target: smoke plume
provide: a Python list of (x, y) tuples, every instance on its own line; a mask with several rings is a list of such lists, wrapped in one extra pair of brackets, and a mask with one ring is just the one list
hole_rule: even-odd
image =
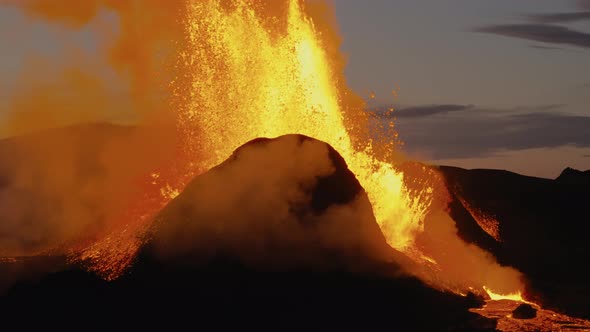
[[(29, 54), (9, 99), (9, 107), (1, 129), (3, 137), (28, 134), (1, 142), (0, 207), (0, 255), (26, 255), (69, 248), (85, 248), (90, 243), (99, 243), (85, 254), (107, 271), (116, 257), (125, 265), (135, 252), (136, 229), (125, 224), (133, 220), (148, 220), (166, 203), (161, 196), (172, 197), (163, 189), (182, 190), (185, 179), (218, 163), (253, 134), (296, 128), (300, 131), (319, 123), (312, 132), (326, 137), (352, 164), (356, 155), (356, 167), (371, 176), (372, 166), (381, 165), (382, 174), (392, 174), (393, 151), (388, 139), (368, 150), (372, 155), (355, 153), (369, 141), (367, 121), (360, 98), (350, 91), (343, 74), (345, 62), (331, 7), (323, 2), (302, 2), (295, 7), (287, 1), (240, 1), (237, 12), (232, 1), (220, 1), (221, 11), (193, 1), (192, 45), (186, 48), (185, 1), (145, 0), (108, 0), (78, 1), (27, 0), (10, 2), (32, 21), (69, 30), (89, 29), (95, 37), (92, 53), (66, 40), (56, 46), (59, 57), (43, 58)], [(173, 256), (196, 252), (230, 250), (246, 261), (282, 259), (278, 252), (297, 253), (289, 257), (296, 260), (313, 258), (318, 247), (350, 252), (351, 247), (386, 256), (382, 238), (367, 200), (362, 197), (315, 214), (297, 210), (310, 202), (309, 192), (319, 178), (331, 174), (333, 167), (328, 161), (326, 144), (295, 144), (287, 139), (283, 145), (260, 148), (248, 147), (236, 155), (240, 168), (226, 164), (194, 181), (183, 196), (174, 202), (160, 215), (173, 222), (160, 224), (154, 239), (157, 252), (164, 256)], [(423, 238), (415, 239), (420, 251), (436, 261), (444, 277), (424, 277), (435, 284), (442, 278), (442, 287), (494, 284), (513, 289), (517, 274), (498, 266), (485, 252), (462, 242), (456, 234), (452, 220), (437, 205), (429, 214)], [(247, 35), (269, 53), (255, 53), (259, 49), (238, 38), (224, 45), (222, 24), (200, 25), (211, 11), (221, 23), (233, 14), (236, 32), (256, 26), (258, 34)], [(261, 119), (260, 99), (272, 105), (286, 93), (289, 108)], [(59, 132), (50, 128), (97, 121), (133, 124), (133, 128), (108, 125), (73, 127)], [(277, 53), (273, 39), (284, 34), (287, 11), (295, 25)], [(386, 177), (391, 183), (383, 198), (396, 198), (396, 178)], [(180, 140), (176, 135), (179, 115), (185, 121)], [(253, 90), (253, 78), (243, 73), (265, 76)], [(231, 67), (227, 54), (240, 59)], [(189, 220), (178, 213), (178, 207), (191, 215)], [(381, 211), (393, 206), (401, 202), (388, 201)], [(293, 69), (281, 76), (275, 73), (286, 67)], [(390, 182), (373, 181), (377, 188)], [(272, 63), (273, 57), (285, 62)], [(315, 114), (306, 119), (298, 115)], [(298, 224), (299, 219), (312, 226)]]
[[(1, 175), (0, 195), (2, 222), (0, 226), (0, 255), (29, 255), (72, 245), (84, 238), (91, 241), (120, 222), (117, 216), (127, 209), (139, 191), (139, 184), (153, 181), (145, 177), (158, 168), (170, 167), (178, 151), (170, 82), (176, 75), (175, 63), (183, 38), (182, 19), (184, 4), (176, 1), (72, 1), (26, 0), (6, 2), (2, 5), (16, 8), (26, 16), (26, 24), (41, 24), (48, 30), (56, 30), (56, 43), (51, 45), (54, 56), (43, 56), (39, 54), (25, 54), (16, 81), (2, 82), (11, 87), (0, 127), (0, 137)], [(67, 35), (82, 30), (89, 32), (91, 47), (73, 42)], [(85, 123), (129, 124), (129, 126), (91, 125), (55, 130), (50, 129)]]

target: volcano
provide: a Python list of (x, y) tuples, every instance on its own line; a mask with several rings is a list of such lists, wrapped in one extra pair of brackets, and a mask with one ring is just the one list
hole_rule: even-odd
[[(63, 146), (63, 142), (86, 141), (85, 149), (72, 149), (68, 164), (72, 177), (92, 171), (100, 177), (105, 166), (99, 157), (109, 143), (131, 134), (135, 128), (100, 124), (57, 129), (1, 141), (3, 206), (22, 207), (18, 210), (3, 210), (10, 223), (4, 223), (4, 243), (20, 243), (21, 255), (5, 255), (0, 261), (2, 280), (1, 310), (6, 316), (38, 327), (56, 326), (65, 312), (75, 318), (71, 324), (74, 329), (95, 320), (94, 313), (100, 312), (102, 319), (93, 326), (105, 327), (120, 323), (133, 327), (176, 326), (258, 327), (265, 330), (280, 327), (371, 328), (393, 321), (401, 328), (425, 330), (491, 330), (517, 306), (517, 302), (485, 304), (482, 297), (472, 294), (462, 295), (432, 287), (406, 271), (417, 262), (389, 246), (376, 221), (367, 194), (338, 152), (326, 143), (301, 135), (285, 135), (274, 139), (258, 138), (239, 147), (226, 161), (190, 181), (184, 190), (154, 216), (146, 231), (138, 235), (141, 246), (123, 275), (108, 282), (87, 268), (86, 262), (71, 257), (89, 238), (63, 235), (50, 239), (11, 238), (9, 225), (24, 225), (42, 229), (53, 223), (59, 227), (58, 215), (47, 219), (57, 195), (38, 195), (34, 187), (18, 187), (18, 177), (37, 177), (44, 184), (63, 156), (45, 152)], [(590, 251), (585, 244), (584, 203), (588, 196), (586, 173), (568, 169), (556, 180), (534, 178), (497, 170), (467, 170), (451, 167), (408, 163), (397, 166), (405, 171), (406, 181), (420, 184), (431, 169), (439, 173), (449, 192), (448, 209), (460, 238), (493, 254), (501, 264), (518, 268), (526, 274), (527, 298), (555, 311), (579, 317), (588, 317), (587, 267), (582, 264)], [(537, 319), (543, 324), (566, 325), (545, 321), (549, 315), (568, 323), (570, 317), (541, 310)], [(509, 330), (522, 327), (513, 319), (500, 325)], [(5, 213), (24, 210), (27, 201), (31, 213)], [(26, 320), (31, 314), (43, 318), (35, 321)], [(570, 326), (586, 327), (582, 320)], [(130, 151), (126, 158), (136, 158)]]
[[(290, 329), (499, 330), (549, 331), (590, 328), (590, 321), (569, 316), (588, 317), (587, 248), (583, 207), (588, 197), (588, 173), (567, 168), (557, 180), (531, 178), (504, 171), (468, 170), (409, 161), (401, 151), (393, 107), (382, 115), (348, 85), (347, 64), (334, 6), (328, 1), (203, 0), (130, 2), (94, 1), (91, 5), (57, 6), (14, 2), (15, 9), (33, 22), (60, 26), (66, 32), (84, 32), (82, 52), (70, 49), (69, 36), (62, 50), (29, 69), (25, 62), (22, 82), (10, 83), (8, 108), (3, 126), (4, 136), (46, 129), (0, 141), (0, 312), (5, 323), (23, 328), (112, 329), (194, 328), (278, 330)], [(421, 115), (437, 115), (473, 107), (435, 106)], [(91, 124), (97, 120), (131, 125)], [(88, 124), (46, 130), (82, 121)]]
[(388, 246), (375, 221), (366, 194), (339, 154), (327, 144), (302, 135), (289, 135), (273, 139), (256, 139), (237, 149), (228, 160), (206, 173), (197, 177), (157, 215), (142, 240), (143, 244), (133, 263), (121, 278), (108, 282), (85, 270), (83, 266), (54, 255), (2, 260), (3, 270), (44, 266), (46, 274), (26, 278), (13, 285), (0, 299), (0, 307), (5, 321), (14, 320), (24, 327), (89, 328), (130, 327), (137, 328), (203, 326), (222, 328), (249, 327), (266, 330), (281, 328), (376, 328), (393, 321), (397, 327), (425, 330), (493, 330), (496, 322), (466, 310), (479, 304), (474, 296), (465, 297), (433, 289), (415, 278), (404, 273), (397, 262), (404, 256)]

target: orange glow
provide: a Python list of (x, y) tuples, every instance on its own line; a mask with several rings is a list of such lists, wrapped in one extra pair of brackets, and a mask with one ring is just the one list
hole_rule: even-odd
[(536, 304), (525, 300), (522, 296), (522, 292), (520, 291), (514, 293), (506, 294), (499, 294), (494, 292), (485, 286), (483, 286), (483, 288), (486, 292), (490, 298), (490, 299), (495, 301), (504, 300), (509, 300), (513, 301), (526, 303), (531, 304), (537, 306)]
[[(339, 49), (339, 40), (324, 4), (315, 2), (311, 4), (297, 0), (272, 1), (240, 0), (231, 1), (209, 0), (187, 2), (185, 23), (186, 35), (185, 46), (178, 56), (177, 76), (171, 85), (182, 151), (167, 170), (155, 170), (148, 175), (130, 209), (120, 219), (125, 228), (110, 233), (83, 252), (82, 259), (106, 279), (116, 278), (131, 261), (140, 245), (139, 236), (153, 215), (180, 192), (189, 180), (226, 160), (236, 148), (257, 137), (275, 137), (287, 134), (302, 134), (327, 142), (340, 153), (365, 190), (372, 205), (374, 215), (388, 244), (407, 255), (429, 272), (411, 271), (440, 288), (463, 289), (469, 286), (480, 287), (491, 279), (494, 286), (504, 284), (506, 289), (521, 289), (517, 272), (501, 268), (481, 250), (476, 252), (457, 237), (453, 222), (444, 212), (447, 196), (443, 181), (433, 169), (418, 165), (401, 166), (390, 135), (384, 141), (373, 141), (367, 131), (369, 118), (360, 99), (347, 88), (343, 73), (343, 63)], [(431, 240), (445, 242), (439, 246), (420, 246), (415, 242), (423, 234)], [(431, 215), (433, 233), (425, 232), (425, 223)], [(445, 222), (432, 218), (433, 210), (449, 219)], [(440, 237), (441, 227), (445, 229), (446, 238)], [(394, 128), (393, 123), (385, 123), (388, 129)]]
[(389, 244), (396, 249), (403, 250), (411, 248), (416, 233), (423, 231), (423, 220), (432, 200), (432, 192), (427, 190), (410, 195), (403, 183), (403, 174), (395, 170), (392, 162), (376, 159), (372, 142), (366, 138), (363, 145), (355, 146), (353, 139), (363, 141), (364, 137), (351, 137), (348, 128), (365, 120), (361, 110), (350, 109), (342, 90), (338, 90), (338, 82), (344, 82), (341, 72), (334, 71), (335, 64), (325, 49), (334, 48), (335, 41), (328, 40), (316, 28), (315, 23), (306, 13), (306, 4), (296, 0), (288, 1), (284, 9), (287, 19), (281, 32), (273, 31), (268, 27), (276, 18), (261, 17), (262, 6), (252, 1), (241, 0), (232, 2), (231, 9), (221, 1), (210, 0), (189, 3), (187, 27), (189, 35), (189, 47), (182, 56), (184, 66), (190, 71), (192, 84), (188, 106), (183, 111), (181, 125), (190, 146), (201, 163), (195, 167), (201, 171), (211, 168), (229, 157), (234, 149), (256, 137), (273, 137), (294, 133), (307, 135), (329, 143), (343, 156), (367, 192), (377, 220)]
[(98, 241), (85, 248), (76, 258), (106, 279), (116, 279), (131, 262), (141, 243), (140, 239), (150, 220), (165, 204), (179, 194), (189, 180), (223, 162), (235, 149), (254, 138), (279, 136), (294, 133), (306, 135), (329, 143), (341, 154), (368, 194), (377, 221), (389, 245), (422, 262), (426, 256), (414, 244), (415, 236), (424, 230), (424, 218), (434, 198), (433, 188), (409, 189), (405, 186), (403, 172), (395, 169), (395, 158), (391, 140), (374, 144), (367, 133), (368, 117), (362, 101), (347, 88), (343, 74), (343, 61), (339, 52), (339, 40), (325, 4), (310, 5), (298, 0), (288, 0), (272, 2), (245, 0), (231, 1), (210, 0), (186, 2), (184, 49), (178, 55), (177, 76), (171, 84), (173, 103), (177, 108), (172, 117), (177, 119), (182, 150), (166, 172), (155, 170), (141, 180), (137, 197), (131, 199), (128, 209), (112, 223), (119, 226), (106, 232)]
[(499, 224), (498, 220), (481, 209), (472, 206), (464, 199), (459, 197), (462, 204), (471, 215), (481, 228), (489, 235), (499, 242), (502, 242), (500, 235)]
[[(302, 134), (327, 142), (340, 153), (367, 193), (376, 219), (388, 244), (412, 258), (424, 271), (409, 271), (439, 287), (460, 291), (470, 286), (479, 289), (485, 284), (497, 289), (512, 291), (522, 289), (517, 271), (505, 271), (484, 251), (465, 244), (456, 234), (455, 224), (445, 211), (448, 198), (443, 180), (434, 169), (420, 165), (401, 166), (402, 159), (396, 149), (398, 143), (393, 122), (380, 118), (376, 121), (386, 133), (377, 141), (369, 132), (371, 116), (365, 109), (363, 101), (348, 88), (344, 76), (344, 61), (340, 50), (340, 38), (334, 28), (333, 9), (321, 1), (205, 0), (170, 3), (162, 0), (153, 0), (140, 4), (151, 9), (136, 17), (137, 7), (104, 0), (96, 2), (116, 11), (121, 17), (123, 31), (115, 45), (107, 44), (108, 63), (119, 71), (132, 73), (131, 89), (140, 100), (133, 104), (138, 109), (158, 109), (152, 121), (174, 123), (178, 140), (157, 151), (143, 137), (132, 142), (136, 149), (147, 149), (150, 155), (163, 155), (162, 150), (168, 152), (161, 163), (138, 168), (121, 181), (117, 177), (108, 188), (127, 185), (130, 189), (112, 199), (116, 208), (109, 208), (104, 227), (71, 247), (71, 257), (106, 279), (116, 279), (131, 263), (142, 243), (144, 233), (154, 216), (172, 199), (180, 193), (191, 179), (226, 160), (236, 148), (257, 137), (275, 137), (287, 134)], [(170, 98), (154, 104), (141, 96), (149, 96), (162, 87), (155, 83), (172, 77), (169, 86)], [(79, 14), (48, 11), (46, 17), (71, 17), (86, 21), (86, 8), (71, 7)], [(174, 59), (174, 64), (157, 65), (155, 60), (167, 55)], [(172, 44), (164, 55), (156, 53), (164, 39)], [(118, 155), (109, 159), (118, 170)], [(161, 35), (160, 27), (168, 26), (169, 34)], [(149, 129), (149, 137), (157, 137), (158, 131)], [(163, 76), (156, 75), (154, 67), (162, 68)], [(50, 10), (35, 7), (33, 12)], [(136, 160), (138, 164), (144, 166), (143, 160)], [(158, 18), (154, 26), (152, 16)], [(138, 24), (141, 29), (131, 29)]]

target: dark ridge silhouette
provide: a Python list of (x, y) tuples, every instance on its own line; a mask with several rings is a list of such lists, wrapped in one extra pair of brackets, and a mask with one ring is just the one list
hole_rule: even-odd
[[(225, 162), (209, 172), (197, 177), (156, 218), (135, 261), (125, 275), (111, 282), (104, 281), (71, 262), (62, 270), (34, 279), (20, 280), (0, 298), (0, 309), (5, 324), (14, 324), (24, 330), (35, 328), (52, 329), (167, 329), (194, 328), (278, 330), (293, 329), (341, 329), (374, 330), (386, 327), (396, 330), (460, 331), (495, 331), (496, 321), (469, 312), (468, 308), (481, 305), (480, 299), (473, 296), (463, 297), (435, 290), (413, 277), (404, 276), (391, 258), (401, 254), (393, 251), (383, 252), (386, 244), (376, 224), (366, 195), (340, 156), (326, 144), (304, 136), (287, 136), (272, 140), (258, 139), (240, 148)], [(261, 198), (275, 197), (262, 205), (254, 206)], [(234, 172), (240, 172), (243, 181), (235, 181)], [(271, 214), (280, 215), (284, 216), (276, 221)]]
[[(529, 283), (528, 296), (548, 307), (576, 316), (590, 318), (590, 284), (588, 280), (590, 268), (586, 262), (590, 261), (590, 243), (587, 238), (590, 230), (589, 216), (587, 207), (590, 200), (590, 188), (587, 184), (587, 172), (580, 172), (567, 168), (558, 179), (554, 180), (523, 176), (512, 172), (497, 170), (467, 170), (455, 167), (442, 166), (438, 168), (444, 177), (452, 197), (449, 208), (458, 228), (458, 234), (465, 240), (492, 252), (502, 264), (515, 267), (525, 274)], [(470, 206), (474, 206), (498, 221), (500, 242), (483, 231), (460, 199), (465, 200)]]
[(61, 255), (39, 255), (37, 256), (13, 257), (0, 257), (0, 295), (8, 290), (12, 286), (19, 281), (34, 282), (38, 281), (48, 274), (58, 272), (67, 268), (68, 267), (67, 258)]
[(72, 330), (85, 329), (89, 330), (130, 328), (139, 329), (164, 328), (168, 329), (203, 328), (221, 330), (241, 328), (255, 328), (259, 330), (326, 328), (374, 330), (389, 326), (396, 330), (461, 331), (494, 331), (496, 321), (466, 311), (474, 304), (465, 298), (431, 289), (414, 278), (392, 278), (388, 276), (370, 275), (338, 270), (321, 272), (305, 270), (263, 271), (248, 268), (230, 259), (219, 258), (199, 267), (182, 267), (142, 261), (122, 278), (110, 283), (99, 279), (94, 275), (76, 268), (52, 274), (35, 283), (20, 283), (0, 299), (3, 322), (27, 330), (33, 328)]
[(557, 181), (565, 183), (577, 184), (582, 185), (580, 184), (590, 185), (590, 170), (582, 171), (567, 167), (562, 172), (556, 179)]
[[(0, 243), (22, 249), (24, 257), (6, 259), (6, 247), (0, 247), (0, 292), (15, 284), (0, 299), (0, 311), (7, 317), (30, 325), (63, 327), (64, 316), (76, 329), (91, 323), (104, 328), (115, 326), (117, 319), (142, 327), (179, 323), (202, 324), (264, 324), (268, 328), (285, 327), (286, 322), (302, 328), (304, 324), (343, 327), (367, 325), (406, 326), (414, 330), (492, 328), (494, 323), (467, 312), (465, 308), (478, 305), (473, 297), (463, 298), (433, 290), (413, 278), (399, 276), (399, 268), (383, 255), (384, 242), (377, 228), (366, 195), (337, 152), (325, 144), (326, 154), (299, 163), (303, 165), (328, 162), (334, 170), (317, 175), (313, 168), (302, 178), (289, 171), (288, 181), (268, 182), (266, 188), (256, 184), (265, 172), (277, 170), (267, 164), (250, 167), (244, 179), (257, 179), (236, 201), (251, 212), (257, 200), (262, 202), (277, 195), (256, 196), (279, 183), (279, 193), (293, 191), (286, 208), (292, 228), (287, 232), (251, 220), (234, 234), (209, 232), (208, 236), (193, 239), (193, 243), (208, 243), (214, 246), (185, 246), (184, 255), (164, 255), (158, 248), (163, 244), (183, 244), (175, 235), (168, 238), (157, 232), (160, 223), (177, 225), (180, 233), (192, 237), (191, 228), (214, 224), (195, 217), (194, 211), (210, 205), (211, 201), (199, 201), (199, 183), (209, 182), (216, 172), (229, 179), (224, 172), (243, 163), (252, 147), (260, 148), (259, 158), (280, 155), (266, 161), (291, 163), (297, 159), (297, 149), (308, 143), (320, 148), (323, 143), (301, 136), (295, 136), (292, 153), (275, 140), (256, 139), (241, 148), (215, 171), (199, 177), (161, 213), (146, 243), (132, 268), (121, 279), (108, 283), (68, 262), (64, 255), (72, 243), (79, 243), (81, 234), (91, 239), (102, 219), (99, 212), (77, 233), (57, 232), (64, 209), (60, 190), (52, 195), (42, 194), (35, 189), (56, 174), (75, 179), (71, 182), (84, 189), (90, 179), (104, 179), (107, 169), (102, 157), (106, 147), (119, 139), (133, 134), (136, 128), (102, 124), (90, 124), (57, 129), (0, 140)], [(590, 286), (588, 282), (590, 254), (588, 213), (586, 207), (590, 198), (588, 173), (566, 168), (556, 180), (535, 178), (498, 170), (471, 170), (442, 166), (437, 168), (444, 179), (450, 196), (448, 208), (463, 239), (489, 251), (503, 264), (515, 267), (526, 274), (530, 299), (552, 309), (576, 316), (590, 318)], [(429, 181), (427, 169), (419, 162), (399, 166), (407, 176), (411, 190), (418, 190)], [(499, 242), (480, 226), (465, 204), (494, 217), (499, 223)], [(216, 182), (211, 192), (223, 193), (223, 189), (239, 189), (241, 180)], [(94, 211), (96, 206), (79, 198), (81, 191), (70, 192), (71, 206), (82, 206)], [(137, 161), (137, 155), (127, 147), (116, 162), (122, 166)], [(64, 153), (70, 159), (66, 173), (60, 167)], [(398, 252), (390, 251), (392, 260), (410, 260)], [(235, 234), (248, 234), (248, 240), (233, 241)], [(261, 211), (284, 211), (270, 205)], [(5, 215), (16, 206), (21, 214)], [(263, 150), (277, 144), (279, 148), (271, 153)], [(27, 188), (19, 184), (23, 179), (31, 182)], [(255, 261), (261, 247), (264, 259)], [(307, 235), (296, 238), (285, 236), (297, 233)], [(364, 229), (365, 237), (353, 235)], [(347, 214), (346, 222), (335, 223)], [(225, 205), (224, 210), (231, 211), (231, 205)], [(65, 230), (79, 226), (68, 224)], [(222, 241), (220, 234), (232, 240)]]

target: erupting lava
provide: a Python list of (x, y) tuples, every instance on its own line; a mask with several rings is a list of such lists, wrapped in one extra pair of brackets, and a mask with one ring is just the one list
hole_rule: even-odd
[[(432, 192), (426, 190), (410, 197), (403, 184), (403, 174), (395, 170), (391, 162), (381, 161), (374, 157), (372, 143), (363, 137), (355, 137), (359, 142), (365, 141), (365, 145), (356, 146), (351, 133), (352, 126), (365, 127), (366, 116), (358, 105), (346, 103), (354, 98), (344, 87), (344, 79), (338, 69), (338, 54), (329, 54), (327, 50), (335, 50), (338, 46), (324, 30), (321, 34), (305, 10), (315, 10), (296, 0), (281, 4), (274, 3), (272, 9), (252, 1), (241, 0), (225, 6), (223, 1), (201, 1), (189, 3), (188, 20), (189, 48), (182, 56), (184, 66), (190, 71), (192, 84), (189, 89), (188, 104), (181, 117), (181, 125), (186, 135), (188, 148), (194, 149), (195, 160), (199, 160), (198, 170), (206, 170), (222, 162), (239, 146), (257, 137), (273, 137), (294, 133), (306, 135), (329, 143), (342, 155), (367, 192), (372, 204), (376, 218), (391, 246), (400, 250), (412, 247), (414, 234), (422, 230), (424, 216), (432, 199)], [(280, 14), (286, 13), (286, 22), (262, 12), (271, 10)]]
[[(123, 235), (108, 236), (84, 251), (81, 259), (89, 263), (106, 278), (113, 278), (120, 274), (133, 256), (140, 244), (135, 233), (142, 230), (146, 220), (183, 189), (189, 179), (223, 162), (239, 146), (257, 137), (275, 137), (287, 134), (302, 134), (327, 142), (341, 154), (368, 194), (377, 221), (389, 245), (426, 265), (435, 266), (438, 271), (445, 270), (415, 243), (416, 237), (424, 231), (425, 220), (433, 207), (436, 195), (435, 188), (427, 184), (417, 190), (404, 184), (404, 173), (396, 168), (395, 145), (390, 139), (377, 143), (370, 139), (368, 117), (362, 101), (347, 88), (343, 74), (344, 62), (339, 51), (339, 39), (333, 28), (331, 10), (323, 3), (294, 0), (276, 1), (234, 0), (187, 1), (185, 24), (186, 34), (185, 49), (179, 54), (177, 68), (180, 74), (171, 85), (174, 102), (178, 109), (175, 115), (182, 138), (182, 157), (173, 162), (169, 170), (156, 171), (145, 178), (150, 190), (144, 190), (140, 201), (122, 219), (138, 221), (127, 221)], [(471, 286), (482, 288), (483, 284), (464, 284), (454, 280), (438, 286), (449, 288), (458, 284), (465, 289)], [(521, 285), (514, 273), (509, 285)], [(510, 293), (522, 291), (508, 285)], [(123, 246), (120, 236), (128, 238)], [(486, 269), (492, 275), (503, 275)], [(393, 123), (385, 123), (391, 129)], [(442, 255), (453, 256), (445, 251)]]
[(528, 303), (532, 304), (532, 302), (529, 302), (523, 299), (522, 294), (522, 292), (520, 291), (514, 293), (506, 294), (499, 294), (495, 293), (487, 287), (483, 285), (483, 288), (486, 292), (490, 298), (490, 299), (495, 301), (504, 300), (509, 300), (519, 302)]

